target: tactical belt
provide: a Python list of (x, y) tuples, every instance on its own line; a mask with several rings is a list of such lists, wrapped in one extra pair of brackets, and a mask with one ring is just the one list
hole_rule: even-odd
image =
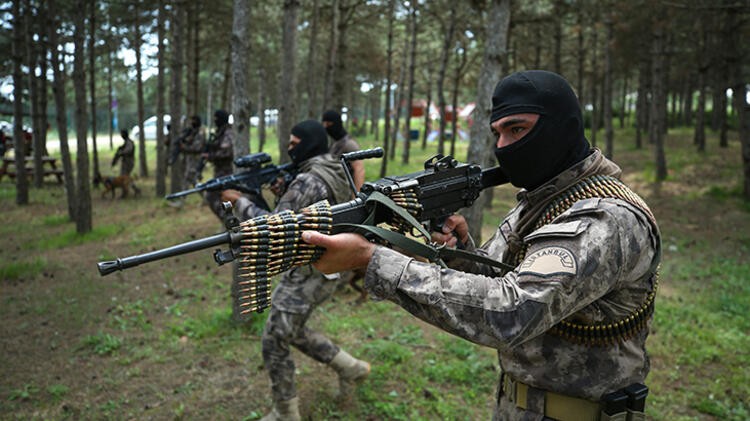
[[(602, 410), (602, 406), (599, 402), (595, 402), (584, 399), (572, 397), (534, 388), (523, 383), (513, 380), (509, 375), (503, 375), (502, 386), (503, 395), (517, 407), (522, 409), (540, 413), (548, 417), (561, 421), (599, 421)], [(528, 404), (530, 397), (530, 393), (542, 393), (544, 398), (543, 407), (538, 409), (530, 408)]]

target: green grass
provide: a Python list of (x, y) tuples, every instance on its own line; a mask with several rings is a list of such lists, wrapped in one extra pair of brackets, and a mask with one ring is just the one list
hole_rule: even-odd
[(6, 281), (33, 278), (44, 271), (47, 265), (47, 260), (43, 257), (36, 257), (29, 261), (12, 262), (0, 265), (0, 280), (4, 280)]

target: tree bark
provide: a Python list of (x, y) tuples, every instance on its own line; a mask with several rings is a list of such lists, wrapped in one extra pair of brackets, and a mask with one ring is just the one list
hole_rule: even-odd
[[(181, 122), (181, 118), (183, 114), (183, 78), (184, 60), (183, 43), (185, 30), (184, 25), (184, 17), (183, 2), (172, 2), (173, 7), (171, 20), (171, 78), (170, 83), (171, 87), (170, 98), (170, 120), (169, 143), (176, 141), (182, 131)], [(171, 165), (170, 174), (170, 193), (174, 193), (182, 190), (184, 177), (184, 169), (182, 164), (182, 160), (179, 159)]]
[[(320, 11), (319, 0), (313, 0), (312, 20), (310, 30), (310, 37), (308, 49), (307, 66), (307, 77), (305, 78), (307, 94), (307, 114), (309, 118), (316, 118), (319, 110), (317, 99), (317, 88), (318, 82), (317, 77), (317, 47), (319, 31)], [(263, 115), (260, 115), (261, 111), (259, 111), (260, 118), (263, 119)]]
[(393, 25), (395, 5), (395, 0), (389, 0), (388, 5), (388, 13), (387, 58), (386, 83), (384, 111), (385, 122), (384, 129), (384, 138), (383, 143), (384, 155), (381, 161), (380, 178), (386, 177), (387, 172), (387, 166), (389, 154), (390, 120), (391, 87), (393, 44)]
[(143, 83), (142, 76), (141, 47), (142, 42), (141, 33), (140, 0), (135, 2), (134, 13), (135, 20), (134, 27), (134, 46), (136, 62), (137, 105), (139, 133), (138, 142), (138, 150), (140, 174), (141, 177), (148, 177), (148, 172), (146, 152), (144, 127), (143, 123), (145, 118), (144, 105)]
[(232, 112), (234, 116), (233, 126), (235, 133), (233, 149), (235, 156), (246, 156), (250, 151), (248, 132), (250, 99), (247, 91), (248, 51), (247, 41), (248, 37), (249, 11), (250, 6), (248, 0), (234, 0), (231, 46), (232, 50), (232, 84), (233, 88), (232, 99)]
[(430, 106), (432, 99), (432, 78), (433, 74), (432, 70), (432, 66), (428, 64), (426, 67), (428, 68), (427, 72), (426, 95), (426, 102), (424, 120), (424, 132), (422, 138), (421, 149), (425, 151), (428, 137), (431, 127)]
[(97, 109), (96, 102), (96, 52), (95, 48), (96, 44), (96, 12), (97, 4), (96, 0), (90, 0), (89, 35), (89, 70), (90, 78), (89, 78), (91, 121), (91, 125), (93, 168), (93, 173), (96, 177), (100, 172), (98, 157), (97, 134), (97, 128), (96, 113)]
[(653, 23), (652, 34), (652, 93), (653, 97), (651, 108), (652, 122), (650, 128), (650, 136), (651, 142), (654, 146), (656, 173), (656, 180), (661, 181), (665, 180), (667, 176), (667, 170), (665, 153), (664, 148), (664, 133), (663, 129), (666, 124), (664, 111), (667, 105), (666, 98), (665, 49), (664, 41), (665, 41), (664, 27), (665, 23), (665, 13), (663, 7), (659, 7), (657, 13), (656, 19)]
[[(395, 111), (394, 122), (392, 133), (389, 159), (395, 162), (395, 155), (398, 138), (400, 131), (400, 118), (403, 110), (402, 105), (404, 101), (407, 67), (408, 66), (407, 61), (409, 45), (408, 30), (405, 31), (402, 60), (399, 75), (397, 94), (394, 110)], [(408, 138), (404, 140), (408, 142)]]
[(321, 112), (331, 107), (333, 98), (334, 80), (336, 76), (336, 66), (338, 58), (339, 36), (340, 10), (340, 4), (339, 0), (332, 0), (332, 5), (331, 7), (332, 13), (330, 35), (328, 53), (328, 58), (326, 66), (323, 105), (323, 110), (319, 110)]
[(705, 152), (706, 137), (705, 132), (705, 120), (706, 88), (707, 76), (710, 66), (710, 59), (707, 53), (709, 52), (707, 31), (703, 20), (701, 20), (700, 27), (701, 43), (699, 48), (700, 52), (697, 58), (698, 68), (698, 100), (696, 112), (696, 119), (694, 131), (694, 144), (698, 152)]
[[(74, 46), (75, 44), (73, 79), (74, 85), (77, 144), (76, 163), (77, 170), (76, 217), (76, 231), (80, 234), (92, 231), (92, 214), (89, 175), (89, 163), (87, 139), (87, 124), (84, 59), (85, 52), (84, 48), (85, 34), (85, 17), (84, 13), (77, 13), (74, 19), (75, 28), (74, 33)], [(85, 0), (77, 0), (76, 5), (76, 10), (83, 11), (86, 5)]]
[(41, 144), (41, 130), (39, 117), (40, 113), (40, 97), (39, 86), (36, 72), (39, 60), (39, 54), (36, 43), (33, 40), (36, 29), (35, 23), (39, 18), (38, 13), (35, 17), (31, 2), (28, 0), (25, 3), (25, 11), (24, 11), (27, 66), (29, 70), (28, 77), (30, 112), (32, 132), (33, 172), (33, 181), (34, 187), (41, 188), (44, 176), (42, 159), (43, 153), (43, 147)]
[[(53, 72), (53, 90), (56, 109), (56, 122), (58, 130), (64, 182), (67, 201), (68, 214), (71, 221), (75, 221), (76, 209), (76, 193), (73, 167), (69, 149), (68, 138), (68, 126), (65, 96), (65, 72), (63, 68), (61, 71), (61, 63), (59, 57), (59, 50), (57, 30), (60, 23), (53, 19), (50, 19), (47, 28), (51, 54), (51, 64)], [(48, 5), (51, 10), (58, 11), (57, 7), (56, 0), (48, 0)]]
[(156, 142), (157, 158), (156, 169), (155, 192), (156, 197), (163, 197), (166, 193), (166, 177), (167, 155), (165, 146), (164, 129), (165, 99), (165, 63), (166, 59), (165, 54), (165, 31), (166, 13), (165, 0), (158, 0), (157, 37), (158, 46), (157, 57), (158, 63), (157, 86), (156, 111), (157, 116), (156, 129)]
[(25, 164), (26, 148), (23, 127), (23, 73), (22, 75), (24, 21), (20, 6), (20, 1), (12, 1), (13, 27), (13, 44), (12, 42), (14, 101), (13, 99), (14, 128), (13, 137), (16, 172), (16, 205), (27, 205), (29, 202), (29, 191), (28, 181), (25, 169)]
[(593, 147), (597, 147), (597, 136), (599, 128), (599, 114), (601, 111), (598, 104), (598, 78), (599, 74), (598, 61), (599, 52), (598, 31), (595, 24), (592, 26), (592, 44), (593, 46), (591, 70), (591, 80), (590, 84), (591, 88), (591, 101), (592, 109), (590, 115), (590, 122), (591, 126), (590, 135), (590, 140)]
[(437, 82), (437, 90), (440, 118), (438, 140), (438, 145), (437, 154), (444, 154), (445, 131), (446, 125), (446, 101), (444, 91), (444, 82), (455, 30), (456, 22), (456, 14), (457, 2), (451, 1), (450, 12), (448, 26), (444, 31), (443, 46), (440, 65)]
[(613, 114), (612, 109), (613, 87), (612, 81), (613, 77), (612, 73), (613, 71), (612, 67), (613, 55), (612, 51), (614, 39), (613, 32), (613, 22), (611, 12), (605, 19), (606, 32), (604, 81), (603, 98), (603, 109), (605, 132), (605, 156), (612, 160), (614, 151), (613, 135)]
[(265, 87), (265, 71), (262, 66), (258, 66), (258, 101), (257, 105), (259, 121), (258, 124), (258, 129), (259, 151), (263, 151), (266, 139), (266, 121), (265, 114), (266, 102), (264, 98), (266, 94)]
[(450, 146), (450, 155), (455, 157), (455, 146), (456, 142), (459, 138), (458, 125), (458, 95), (462, 75), (467, 63), (467, 55), (465, 46), (462, 45), (456, 52), (456, 58), (455, 71), (453, 81), (452, 101), (451, 101), (453, 113), (452, 127), (451, 128), (452, 134)]
[[(507, 51), (511, 12), (511, 0), (492, 0), (486, 22), (486, 35), (484, 57), (478, 80), (476, 107), (474, 111), (474, 122), (471, 129), (471, 138), (468, 154), (467, 161), (490, 167), (494, 156), (492, 152), (496, 140), (490, 132), (489, 127), (491, 108), (491, 97), (499, 75), (503, 74)], [(481, 243), (482, 212), (488, 196), (487, 192), (483, 192), (471, 208), (465, 209), (462, 213), (465, 217), (470, 229), (470, 233), (478, 245)]]
[(586, 54), (584, 32), (584, 13), (583, 0), (578, 0), (577, 15), (577, 85), (577, 89), (580, 109), (585, 111), (585, 94), (584, 89), (585, 67), (585, 62)]
[(284, 0), (283, 9), (281, 76), (279, 97), (281, 98), (278, 129), (277, 133), (278, 137), (279, 154), (281, 162), (289, 162), (287, 151), (290, 132), (296, 118), (296, 103), (297, 99), (296, 88), (296, 48), (297, 18), (300, 5), (299, 0)]
[(416, 54), (417, 48), (417, 35), (418, 31), (417, 26), (417, 13), (418, 3), (414, 2), (411, 6), (411, 12), (410, 16), (411, 26), (411, 41), (409, 67), (408, 96), (406, 107), (407, 108), (405, 124), (406, 124), (406, 138), (402, 154), (402, 163), (407, 165), (409, 161), (411, 138), (411, 119), (413, 103), (415, 80)]

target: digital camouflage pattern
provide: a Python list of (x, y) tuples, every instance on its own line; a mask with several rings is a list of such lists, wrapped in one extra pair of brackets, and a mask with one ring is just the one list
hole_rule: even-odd
[[(644, 329), (629, 340), (606, 346), (589, 346), (570, 342), (547, 331), (565, 319), (588, 324), (620, 320), (641, 306), (654, 289), (655, 275), (661, 254), (659, 230), (644, 211), (622, 200), (594, 198), (579, 201), (549, 224), (523, 236), (523, 242), (529, 246), (526, 258), (514, 270), (504, 274), (498, 269), (469, 262), (453, 262), (450, 269), (419, 262), (387, 248), (377, 247), (366, 273), (365, 286), (374, 297), (393, 301), (423, 320), (470, 341), (497, 349), (501, 370), (515, 380), (539, 389), (598, 402), (602, 396), (636, 382), (643, 382), (649, 371), (649, 362), (645, 347), (648, 329)], [(619, 168), (598, 152), (533, 192), (521, 191), (518, 195), (518, 203), (501, 224), (492, 238), (476, 252), (499, 261), (508, 253), (508, 243), (522, 215), (538, 202), (547, 200), (591, 168), (598, 158), (602, 173), (619, 176)], [(495, 410), (495, 418), (504, 420), (543, 419), (543, 413), (517, 408), (502, 395)]]
[[(306, 323), (313, 310), (334, 292), (338, 284), (338, 275), (325, 276), (310, 265), (298, 266), (283, 274), (272, 295), (270, 312), (262, 337), (262, 352), (265, 366), (269, 373), (274, 401), (286, 401), (296, 396), (296, 388), (294, 379), (295, 365), (290, 355), (290, 345), (294, 346), (306, 355), (322, 363), (329, 364), (339, 351), (339, 347), (325, 336), (306, 327)], [(302, 163), (301, 170), (314, 172), (302, 172), (298, 174), (281, 197), (273, 212), (288, 210), (296, 211), (324, 199), (335, 202), (334, 196), (349, 195), (349, 189), (341, 165), (329, 155), (322, 155), (310, 159)], [(237, 200), (236, 207), (241, 220), (245, 220), (269, 213), (255, 205), (248, 199), (243, 197)], [(332, 177), (321, 176), (313, 173), (322, 168), (330, 168)], [(339, 175), (334, 176), (336, 167)]]

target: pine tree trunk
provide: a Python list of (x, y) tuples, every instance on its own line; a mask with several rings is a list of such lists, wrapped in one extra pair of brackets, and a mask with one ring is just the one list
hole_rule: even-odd
[[(316, 69), (317, 47), (319, 31), (320, 11), (319, 0), (313, 0), (312, 20), (311, 21), (309, 47), (308, 46), (307, 69), (308, 74), (305, 79), (308, 103), (307, 108), (307, 117), (316, 119), (318, 110), (317, 89), (318, 82)], [(263, 119), (262, 114), (259, 118)]]
[(455, 30), (456, 22), (456, 12), (457, 2), (451, 2), (448, 28), (444, 32), (443, 47), (441, 55), (441, 59), (437, 82), (437, 89), (440, 117), (437, 154), (444, 154), (445, 131), (446, 125), (446, 101), (444, 91), (444, 82)]
[(148, 173), (145, 141), (144, 124), (145, 115), (144, 108), (144, 99), (142, 73), (141, 50), (142, 41), (141, 36), (141, 32), (140, 1), (136, 1), (135, 5), (134, 18), (135, 16), (134, 33), (134, 46), (136, 61), (135, 65), (136, 69), (137, 101), (137, 110), (139, 131), (138, 142), (138, 151), (140, 174), (141, 177), (147, 177)]
[(277, 131), (280, 162), (289, 162), (287, 151), (290, 132), (296, 118), (296, 103), (297, 99), (296, 88), (296, 48), (297, 18), (300, 5), (299, 0), (284, 0), (283, 11), (282, 46), (280, 90), (279, 95), (281, 99), (279, 113), (279, 122)]
[(96, 113), (97, 109), (96, 102), (96, 66), (95, 68), (96, 51), (95, 47), (96, 43), (96, 12), (97, 4), (96, 0), (90, 0), (89, 35), (89, 70), (90, 108), (91, 112), (90, 116), (91, 122), (92, 138), (93, 176), (100, 174), (98, 156), (97, 133), (97, 128)]
[(386, 83), (384, 113), (385, 120), (384, 131), (384, 138), (383, 142), (384, 154), (381, 161), (380, 178), (386, 177), (387, 172), (387, 166), (389, 154), (390, 121), (392, 70), (393, 40), (393, 25), (395, 4), (395, 0), (389, 0), (388, 13), (387, 59)]
[[(400, 120), (403, 109), (402, 105), (404, 101), (407, 67), (408, 66), (407, 62), (409, 43), (409, 39), (407, 35), (408, 30), (403, 32), (405, 33), (404, 40), (403, 53), (398, 83), (397, 97), (395, 105), (395, 111), (394, 126), (392, 132), (390, 154), (389, 159), (395, 162), (395, 156), (396, 148), (400, 131)], [(404, 140), (408, 142), (408, 138)]]
[(664, 7), (660, 7), (656, 19), (653, 23), (652, 55), (653, 59), (652, 66), (652, 92), (653, 98), (651, 106), (652, 123), (650, 127), (651, 142), (654, 146), (656, 173), (656, 180), (661, 181), (665, 180), (667, 176), (667, 171), (664, 147), (664, 133), (663, 129), (666, 124), (664, 120), (666, 106), (667, 108), (666, 95), (665, 52), (665, 36), (663, 26), (663, 21), (665, 17)]
[(13, 137), (16, 172), (16, 205), (27, 205), (29, 202), (29, 191), (28, 180), (25, 169), (25, 163), (26, 149), (23, 128), (23, 95), (22, 91), (23, 79), (22, 69), (24, 41), (23, 37), (24, 31), (24, 21), (20, 6), (20, 1), (12, 1), (13, 27), (13, 40), (12, 47), (14, 99), (13, 103), (14, 127)]
[(157, 57), (158, 63), (157, 86), (156, 109), (157, 118), (156, 127), (156, 141), (157, 159), (156, 168), (155, 191), (156, 197), (163, 197), (166, 193), (166, 173), (167, 155), (165, 146), (164, 129), (165, 99), (165, 63), (166, 59), (165, 54), (165, 33), (166, 13), (165, 0), (158, 0), (157, 37), (158, 46)]
[(39, 117), (40, 114), (39, 103), (40, 94), (38, 90), (39, 86), (36, 73), (39, 57), (36, 44), (33, 40), (36, 31), (34, 23), (38, 20), (38, 16), (34, 16), (30, 0), (26, 5), (24, 15), (25, 25), (26, 53), (27, 66), (29, 70), (28, 77), (30, 112), (32, 131), (33, 173), (33, 185), (38, 188), (42, 187), (44, 172), (42, 160), (41, 131)]
[[(170, 84), (171, 88), (170, 97), (170, 119), (169, 142), (171, 149), (171, 142), (175, 142), (182, 131), (181, 122), (181, 118), (183, 114), (183, 82), (184, 54), (183, 50), (185, 29), (184, 26), (184, 17), (183, 2), (173, 2), (172, 19), (170, 27), (171, 31), (171, 77)], [(182, 190), (184, 177), (184, 168), (182, 160), (178, 159), (171, 165), (170, 172), (170, 193), (174, 193)]]
[(265, 71), (262, 66), (258, 66), (258, 102), (257, 106), (259, 119), (258, 126), (259, 152), (262, 152), (264, 148), (266, 137), (265, 98), (266, 93), (265, 90)]
[[(474, 111), (474, 122), (471, 128), (471, 138), (468, 154), (467, 161), (489, 167), (492, 163), (494, 155), (492, 151), (496, 142), (489, 130), (491, 107), (491, 98), (498, 76), (503, 74), (507, 51), (511, 12), (511, 0), (492, 0), (489, 9), (489, 13), (485, 21), (487, 38), (485, 45), (484, 57), (478, 80), (476, 107)], [(488, 197), (487, 192), (483, 192), (471, 208), (465, 209), (462, 213), (465, 217), (470, 229), (470, 234), (477, 244), (481, 244), (482, 211), (485, 206)]]
[(452, 101), (451, 101), (453, 113), (452, 125), (451, 130), (452, 134), (450, 151), (450, 155), (455, 157), (455, 145), (457, 140), (459, 140), (458, 125), (458, 96), (461, 79), (464, 69), (467, 63), (467, 59), (466, 48), (463, 46), (456, 51), (456, 64), (453, 82)]
[(411, 138), (411, 120), (414, 95), (416, 58), (417, 42), (417, 11), (418, 5), (415, 1), (411, 7), (410, 22), (411, 20), (411, 41), (409, 67), (408, 96), (406, 107), (407, 109), (405, 123), (406, 127), (405, 129), (406, 137), (402, 154), (402, 163), (407, 165), (409, 161)]
[(432, 66), (427, 66), (428, 68), (427, 72), (426, 95), (427, 99), (426, 100), (424, 119), (424, 131), (422, 136), (421, 149), (424, 150), (426, 149), (427, 141), (431, 127), (430, 109), (430, 105), (432, 101), (432, 78), (433, 74), (432, 70)]
[(584, 11), (583, 4), (584, 0), (578, 0), (577, 25), (577, 81), (577, 89), (580, 109), (585, 111), (585, 94), (584, 87), (586, 50), (584, 40)]
[(334, 84), (334, 80), (336, 76), (336, 66), (339, 41), (340, 7), (339, 0), (332, 0), (331, 9), (332, 13), (328, 52), (328, 58), (326, 66), (324, 89), (323, 107), (323, 111), (332, 107)]
[(593, 30), (592, 41), (593, 46), (592, 61), (591, 80), (590, 84), (591, 88), (591, 100), (592, 108), (590, 116), (591, 131), (590, 132), (590, 142), (593, 147), (597, 147), (597, 136), (599, 128), (599, 115), (601, 111), (598, 104), (598, 78), (599, 72), (598, 61), (599, 51), (598, 32), (594, 26)]
[(614, 151), (613, 136), (613, 114), (612, 109), (613, 87), (612, 79), (613, 79), (612, 59), (613, 29), (613, 25), (612, 16), (608, 14), (605, 19), (606, 35), (604, 66), (603, 109), (605, 132), (605, 156), (612, 160)]
[[(58, 130), (64, 182), (67, 201), (68, 214), (71, 221), (76, 221), (76, 194), (74, 174), (68, 141), (68, 126), (65, 96), (65, 71), (60, 68), (59, 50), (57, 30), (60, 24), (56, 20), (50, 19), (47, 25), (51, 54), (51, 64), (54, 78), (53, 83), (53, 90), (56, 109), (56, 122)], [(56, 0), (48, 0), (49, 10), (57, 10)]]
[[(85, 17), (84, 13), (77, 13), (74, 19), (75, 28), (74, 33), (74, 46), (75, 44), (73, 79), (74, 85), (75, 106), (77, 145), (76, 162), (77, 172), (76, 213), (76, 231), (80, 234), (92, 231), (92, 216), (89, 173), (89, 162), (87, 142), (87, 123), (84, 60), (85, 52), (84, 48), (85, 34)], [(76, 5), (76, 10), (85, 10), (85, 0), (77, 0)]]
[(249, 120), (249, 110), (250, 102), (247, 90), (248, 52), (247, 41), (248, 37), (249, 11), (250, 6), (248, 0), (234, 0), (231, 46), (232, 50), (232, 84), (233, 88), (232, 101), (232, 112), (234, 116), (233, 126), (235, 133), (233, 149), (235, 156), (246, 156), (250, 151), (248, 132)]

